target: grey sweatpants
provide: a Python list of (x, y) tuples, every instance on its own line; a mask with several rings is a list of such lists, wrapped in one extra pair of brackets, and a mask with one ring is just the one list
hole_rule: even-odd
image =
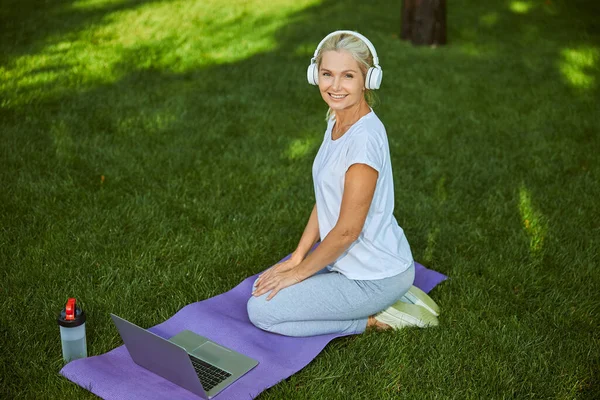
[(414, 282), (415, 269), (413, 264), (409, 269), (395, 276), (376, 280), (352, 280), (337, 272), (332, 272), (325, 268), (307, 279), (280, 291), (271, 300), (266, 301), (269, 292), (257, 297), (251, 296), (247, 304), (248, 315), (252, 323), (260, 329), (289, 336), (309, 336), (327, 334), (344, 334), (362, 333), (366, 328), (368, 317), (377, 313), (393, 304), (405, 294)]

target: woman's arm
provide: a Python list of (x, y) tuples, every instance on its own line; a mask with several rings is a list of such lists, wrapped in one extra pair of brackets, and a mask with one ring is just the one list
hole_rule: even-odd
[(310, 250), (319, 239), (320, 235), (317, 214), (317, 208), (315, 204), (303, 233), (296, 249), (292, 254), (290, 258), (302, 261), (304, 259)]
[[(337, 223), (318, 247), (297, 265), (290, 270), (278, 271), (274, 267), (259, 278), (253, 295), (260, 296), (265, 293), (271, 291), (267, 297), (268, 301), (282, 289), (304, 280), (334, 261), (357, 239), (364, 225), (373, 197), (379, 173), (374, 169), (364, 164), (354, 164), (346, 171), (344, 189), (339, 217)], [(301, 252), (311, 248), (318, 233), (314, 233), (315, 225), (311, 223), (314, 214), (316, 219), (316, 206), (308, 223), (297, 250), (299, 255), (306, 255)], [(318, 221), (315, 230), (318, 232)]]
[(256, 288), (260, 288), (263, 282), (270, 280), (271, 276), (279, 272), (285, 272), (294, 268), (300, 264), (313, 246), (319, 239), (319, 232), (316, 203), (315, 205), (296, 249), (287, 260), (281, 262), (259, 275), (259, 277), (255, 283)]
[(363, 228), (374, 194), (378, 177), (378, 171), (365, 164), (353, 164), (346, 173), (340, 213), (337, 223), (313, 253), (307, 256), (293, 271), (299, 281), (304, 280), (334, 261), (349, 248), (352, 243), (357, 239)]

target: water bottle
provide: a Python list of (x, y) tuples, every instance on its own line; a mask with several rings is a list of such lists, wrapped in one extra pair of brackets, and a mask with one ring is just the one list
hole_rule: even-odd
[(64, 309), (60, 313), (57, 320), (59, 325), (62, 347), (62, 353), (64, 361), (67, 362), (77, 359), (87, 357), (87, 351), (85, 325), (86, 316), (82, 309), (77, 307), (75, 298), (69, 298)]

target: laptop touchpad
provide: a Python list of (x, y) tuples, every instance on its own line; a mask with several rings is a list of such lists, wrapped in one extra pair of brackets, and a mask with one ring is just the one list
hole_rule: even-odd
[(218, 345), (211, 342), (206, 342), (191, 352), (192, 354), (197, 356), (201, 358), (210, 363), (217, 363), (226, 359), (231, 351)]

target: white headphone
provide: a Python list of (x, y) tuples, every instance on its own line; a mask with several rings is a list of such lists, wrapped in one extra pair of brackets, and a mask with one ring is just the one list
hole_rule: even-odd
[(321, 47), (326, 40), (335, 35), (340, 34), (348, 34), (356, 37), (364, 42), (367, 46), (372, 54), (374, 67), (370, 67), (367, 72), (365, 79), (365, 88), (370, 90), (379, 89), (381, 83), (383, 72), (380, 66), (376, 51), (371, 42), (364, 36), (357, 32), (345, 30), (339, 30), (341, 31), (336, 31), (329, 34), (320, 42), (315, 51), (312, 59), (307, 71), (307, 78), (309, 83), (313, 85), (318, 85), (318, 67), (316, 63), (316, 57), (317, 57)]

